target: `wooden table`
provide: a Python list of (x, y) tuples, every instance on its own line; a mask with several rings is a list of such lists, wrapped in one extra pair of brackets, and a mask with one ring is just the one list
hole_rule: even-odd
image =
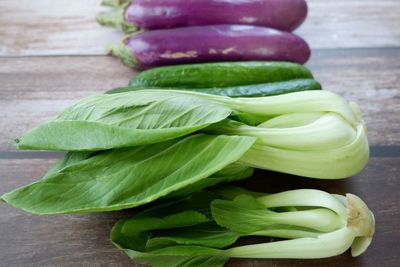
[[(334, 193), (352, 192), (363, 198), (375, 214), (377, 221), (376, 233), (371, 247), (360, 257), (353, 259), (349, 253), (332, 259), (305, 261), (283, 261), (231, 260), (229, 266), (400, 266), (400, 107), (400, 0), (331, 0), (327, 1), (309, 0), (310, 11), (308, 21), (296, 32), (308, 40), (313, 50), (313, 56), (308, 64), (324, 87), (360, 104), (369, 129), (369, 138), (371, 146), (371, 158), (367, 167), (362, 173), (348, 179), (339, 181), (319, 181), (259, 171), (255, 177), (242, 183), (250, 188), (267, 192), (295, 188), (319, 188)], [(114, 30), (98, 26), (94, 20), (95, 14), (106, 9), (99, 6), (99, 0), (72, 1), (62, 0), (29, 0), (11, 1), (1, 0), (0, 5), (0, 106), (2, 110), (0, 120), (0, 194), (40, 178), (56, 160), (59, 154), (23, 151), (15, 151), (12, 140), (28, 129), (52, 117), (76, 100), (88, 95), (101, 93), (110, 88), (125, 85), (134, 72), (124, 67), (116, 60), (105, 55), (105, 47), (109, 43), (118, 41), (122, 35)], [(17, 210), (6, 204), (0, 202), (0, 266), (136, 266), (129, 258), (113, 247), (108, 238), (110, 229), (118, 219), (132, 213), (131, 211), (104, 213), (51, 216), (36, 216)]]

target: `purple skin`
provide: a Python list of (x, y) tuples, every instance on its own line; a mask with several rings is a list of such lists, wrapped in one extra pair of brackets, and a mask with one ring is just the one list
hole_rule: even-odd
[(307, 15), (307, 4), (305, 0), (133, 0), (132, 4), (128, 8), (125, 14), (125, 18), (128, 23), (133, 24), (146, 29), (161, 29), (191, 26), (211, 25), (222, 24), (238, 24), (255, 25), (269, 27), (285, 31), (292, 31), (300, 25), (305, 19)]
[(141, 68), (149, 68), (164, 65), (170, 65), (186, 63), (214, 62), (219, 61), (250, 61), (254, 60), (277, 61), (288, 61), (303, 64), (310, 58), (310, 49), (306, 42), (301, 38), (291, 33), (285, 32), (263, 27), (243, 25), (211, 25), (207, 26), (189, 27), (166, 30), (158, 30), (140, 33), (132, 36), (126, 40), (125, 44)]

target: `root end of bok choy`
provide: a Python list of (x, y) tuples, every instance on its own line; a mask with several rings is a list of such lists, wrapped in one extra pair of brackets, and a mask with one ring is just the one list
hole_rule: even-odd
[(355, 257), (361, 255), (368, 247), (372, 241), (373, 236), (375, 231), (375, 219), (373, 213), (369, 210), (367, 206), (358, 196), (351, 194), (346, 194), (347, 202), (350, 210), (349, 213), (348, 223), (348, 227), (354, 229), (359, 235), (352, 244), (351, 251), (352, 256)]

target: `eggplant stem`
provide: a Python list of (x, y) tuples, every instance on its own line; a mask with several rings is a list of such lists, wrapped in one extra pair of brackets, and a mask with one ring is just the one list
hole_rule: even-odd
[(106, 6), (115, 7), (119, 7), (123, 5), (127, 4), (131, 2), (130, 0), (102, 0), (101, 5)]
[(121, 44), (114, 44), (109, 46), (108, 49), (109, 54), (119, 58), (126, 66), (133, 68), (137, 67), (140, 63), (137, 59), (132, 53), (132, 52), (129, 48), (128, 49), (124, 43), (119, 43)]
[(125, 13), (127, 6), (129, 5), (125, 4), (117, 8), (116, 11), (112, 12), (105, 13), (101, 13), (96, 16), (96, 21), (101, 25), (119, 29), (128, 34), (133, 33), (139, 30), (139, 27), (131, 23), (126, 22), (125, 19)]
[(123, 17), (123, 13), (119, 8), (117, 11), (108, 13), (101, 13), (96, 16), (96, 21), (101, 25), (116, 28), (120, 29), (122, 28), (121, 24), (122, 24), (124, 19)]

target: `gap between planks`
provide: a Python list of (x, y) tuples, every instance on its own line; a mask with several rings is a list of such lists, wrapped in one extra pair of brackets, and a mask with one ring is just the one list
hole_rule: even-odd
[[(53, 55), (49, 54), (39, 55), (4, 55), (0, 54), (0, 59), (18, 59), (41, 58), (63, 58), (67, 57), (74, 58), (89, 57), (87, 58), (106, 57), (112, 57), (111, 55), (105, 54), (57, 54)], [(312, 49), (312, 54), (318, 53), (331, 52), (342, 52), (361, 51), (378, 50), (385, 51), (396, 50), (400, 50), (400, 46), (387, 46), (369, 47), (365, 47), (359, 46), (361, 47), (343, 47), (335, 48), (336, 47), (329, 48), (320, 48)], [(119, 60), (116, 57), (115, 60)]]
[[(0, 159), (57, 159), (62, 157), (66, 153), (62, 152), (58, 152), (38, 151), (0, 151)], [(395, 158), (400, 157), (400, 146), (370, 146), (370, 157), (375, 158)]]

